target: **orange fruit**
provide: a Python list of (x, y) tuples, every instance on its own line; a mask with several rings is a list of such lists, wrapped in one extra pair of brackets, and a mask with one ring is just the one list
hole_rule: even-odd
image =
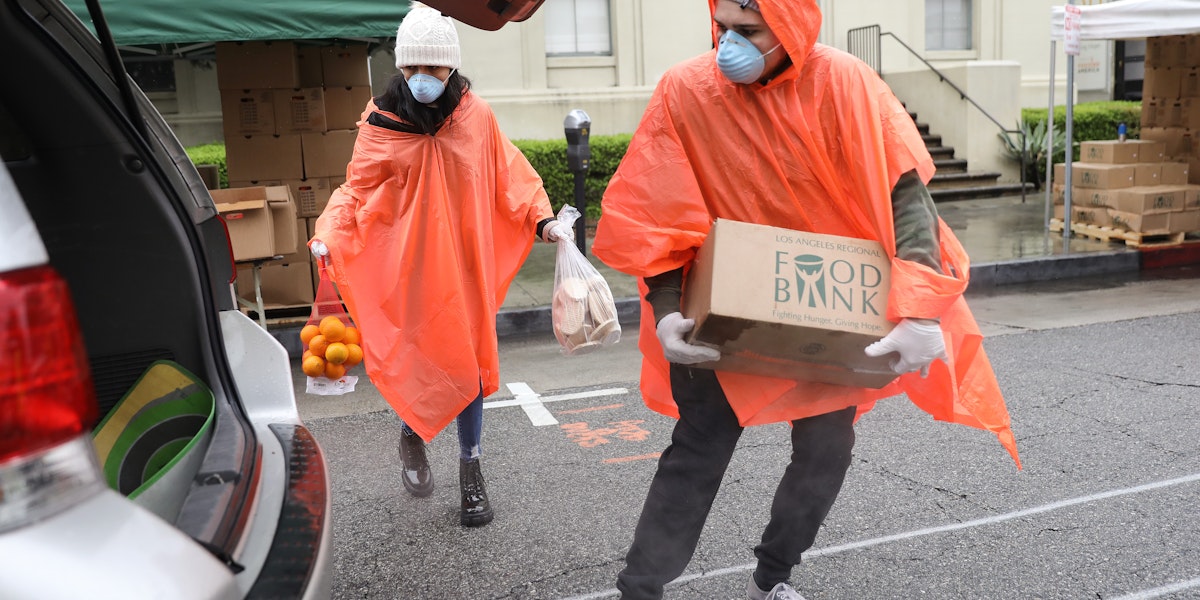
[(314, 356), (311, 351), (310, 351), (306, 349), (303, 353), (302, 356), (302, 362), (312, 356)]
[(361, 348), (358, 344), (346, 344), (348, 351), (348, 356), (343, 365), (349, 368), (361, 362), (363, 358), (363, 352)]
[(336, 316), (329, 316), (322, 319), (319, 326), (320, 332), (329, 342), (339, 342), (345, 337), (346, 327), (344, 323)]
[(319, 327), (317, 325), (309, 324), (303, 327), (300, 333), (300, 338), (303, 344), (307, 346), (311, 339), (320, 333)]
[(347, 344), (361, 344), (361, 338), (358, 329), (352, 326), (348, 326), (346, 329), (345, 336), (341, 341)]
[(320, 377), (325, 375), (326, 371), (326, 361), (318, 356), (310, 356), (302, 361), (302, 369), (305, 374), (312, 377)]
[(310, 340), (308, 348), (313, 354), (320, 357), (324, 356), (328, 343), (327, 339), (322, 335), (317, 335)]
[(334, 364), (341, 364), (345, 362), (349, 355), (349, 352), (345, 343), (335, 342), (328, 345), (324, 355), (327, 361)]
[(338, 380), (346, 374), (346, 369), (343, 365), (327, 362), (325, 365), (324, 376), (331, 380)]

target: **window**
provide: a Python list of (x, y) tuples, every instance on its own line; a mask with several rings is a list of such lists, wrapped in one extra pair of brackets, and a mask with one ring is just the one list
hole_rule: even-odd
[(926, 0), (926, 51), (953, 50), (970, 50), (972, 46), (973, 29), (972, 24), (972, 0)]
[(609, 0), (547, 0), (543, 7), (546, 32), (546, 54), (552, 56), (584, 56), (611, 55), (612, 49), (610, 26)]

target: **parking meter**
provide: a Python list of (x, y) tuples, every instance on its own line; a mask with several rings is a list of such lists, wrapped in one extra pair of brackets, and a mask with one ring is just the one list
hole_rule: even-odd
[(567, 157), (569, 170), (574, 173), (575, 187), (575, 206), (581, 215), (575, 224), (575, 237), (579, 250), (586, 255), (586, 216), (585, 179), (590, 161), (590, 150), (589, 141), (591, 121), (587, 113), (580, 109), (571, 110), (564, 120), (564, 128), (567, 144)]

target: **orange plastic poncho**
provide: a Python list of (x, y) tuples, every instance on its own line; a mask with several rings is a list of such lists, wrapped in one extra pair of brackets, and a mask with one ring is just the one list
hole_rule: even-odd
[[(908, 112), (871, 68), (844, 52), (815, 43), (822, 16), (814, 0), (759, 0), (762, 14), (795, 65), (766, 84), (735, 85), (718, 72), (714, 50), (671, 68), (660, 81), (624, 158), (605, 193), (593, 253), (612, 268), (643, 278), (690, 265), (716, 217), (880, 242), (894, 258), (896, 247), (890, 192), (901, 175), (914, 169), (927, 183), (936, 169)], [(887, 318), (941, 318), (950, 362), (936, 361), (927, 379), (908, 373), (879, 391), (718, 371), (718, 378), (742, 426), (792, 420), (856, 405), (865, 413), (876, 400), (903, 392), (934, 418), (992, 431), (1020, 466), (1004, 400), (982, 345), (982, 335), (963, 299), (970, 262), (950, 228), (938, 220), (944, 276), (920, 264), (893, 258)], [(640, 346), (643, 356), (641, 387), (645, 403), (655, 411), (678, 418), (650, 304), (642, 300)]]
[(378, 110), (371, 101), (363, 114), (346, 183), (336, 190), (316, 224), (314, 236), (330, 248), (329, 271), (362, 335), (366, 373), (388, 403), (415, 432), (429, 442), (477, 396), (481, 385), (486, 396), (499, 388), (499, 364), (495, 318), (511, 282), (533, 246), (538, 221), (554, 216), (540, 178), (526, 159), (502, 133), (488, 104), (469, 92), (436, 135), (403, 133), (365, 123), (372, 110), (399, 122), (399, 116)]

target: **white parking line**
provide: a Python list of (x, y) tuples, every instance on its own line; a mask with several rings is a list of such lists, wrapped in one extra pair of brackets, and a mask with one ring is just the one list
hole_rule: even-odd
[(545, 407), (544, 403), (624, 394), (629, 391), (625, 388), (612, 388), (551, 396), (541, 397), (530, 386), (523, 382), (505, 384), (515, 397), (510, 400), (484, 402), (484, 409), (518, 406), (524, 410), (535, 427), (557, 425), (558, 421)]
[(1190, 580), (1139, 592), (1114, 598), (1111, 600), (1148, 600), (1177, 592), (1194, 588), (1200, 587), (1200, 578)]
[[(1191, 475), (1059, 501), (1026, 509), (965, 522), (927, 528), (809, 551), (804, 554), (805, 558), (830, 555), (919, 537), (1000, 523), (1046, 512), (1107, 499), (1200, 481), (1200, 473)], [(679, 577), (669, 585), (673, 586), (691, 581), (707, 579), (751, 571), (756, 568), (756, 562)], [(1140, 600), (1153, 598), (1173, 592), (1200, 586), (1200, 579), (1198, 579), (1122, 597), (1123, 600)], [(620, 593), (615, 588), (602, 591), (563, 599), (568, 600), (590, 600), (615, 596)]]
[[(620, 395), (628, 393), (628, 389), (624, 388), (607, 388), (598, 390), (557, 395), (545, 396), (539, 398), (540, 402), (546, 403), (615, 395)], [(492, 401), (483, 403), (485, 409), (519, 406), (523, 404), (524, 400), (517, 398), (512, 399)], [(520, 385), (528, 388), (527, 384), (520, 383), (516, 384), (507, 384), (511, 392), (513, 385)]]
[(554, 425), (559, 423), (545, 407), (538, 394), (531, 389), (528, 385), (522, 382), (507, 383), (508, 388), (514, 395), (514, 399), (525, 412), (535, 427)]

